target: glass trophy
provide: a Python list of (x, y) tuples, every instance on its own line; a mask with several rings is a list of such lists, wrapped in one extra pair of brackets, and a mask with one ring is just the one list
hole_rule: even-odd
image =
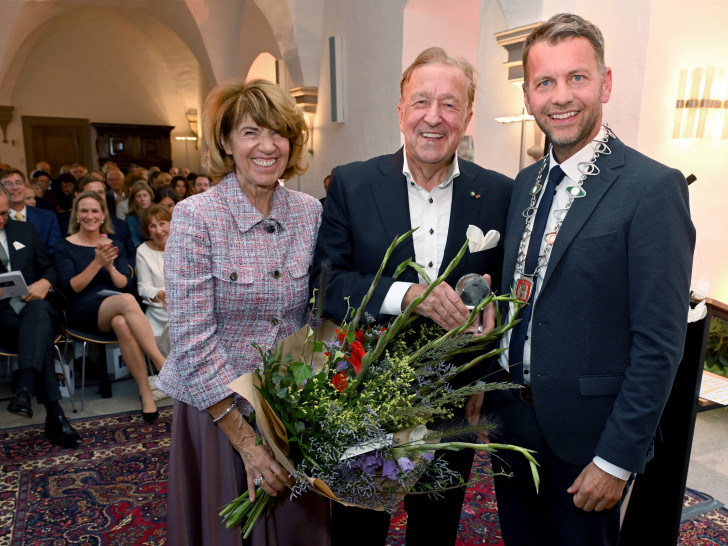
[[(490, 295), (491, 289), (487, 280), (481, 275), (475, 273), (471, 273), (465, 275), (458, 280), (455, 287), (455, 291), (469, 310), (473, 309), (486, 298)], [(481, 308), (480, 315), (480, 319), (477, 332), (482, 334), (483, 328), (483, 311)]]

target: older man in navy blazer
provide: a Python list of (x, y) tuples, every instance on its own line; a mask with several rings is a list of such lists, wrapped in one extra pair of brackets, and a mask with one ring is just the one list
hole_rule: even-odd
[(28, 207), (25, 203), (25, 197), (26, 189), (30, 187), (24, 174), (18, 169), (11, 168), (0, 172), (0, 181), (8, 190), (10, 197), (10, 214), (12, 219), (23, 222), (29, 222), (34, 225), (46, 247), (49, 253), (53, 254), (56, 242), (61, 239), (61, 233), (56, 215), (52, 212), (34, 207)]
[(687, 184), (681, 173), (658, 163), (624, 145), (602, 121), (602, 105), (610, 99), (613, 72), (604, 64), (604, 42), (598, 27), (576, 15), (560, 14), (533, 30), (523, 47), (525, 105), (552, 144), (548, 155), (516, 177), (508, 218), (502, 290), (513, 290), (527, 304), (520, 312), (523, 320), (510, 335), (500, 364), (523, 388), (521, 392), (501, 392), (487, 398), (503, 421), (501, 439), (536, 450), (541, 467), (541, 491), (536, 494), (527, 466), (507, 454), (493, 466), (513, 471), (513, 477), (496, 476), (495, 481), (500, 519), (505, 545), (616, 545), (619, 537), (619, 507), (632, 474), (642, 472), (650, 456), (652, 441), (683, 352), (695, 231), (689, 213)]
[[(440, 47), (424, 50), (404, 73), (401, 84), (401, 99), (398, 107), (400, 126), (405, 138), (405, 147), (394, 154), (334, 168), (329, 186), (316, 248), (312, 287), (317, 288), (325, 262), (327, 284), (323, 304), (323, 315), (340, 321), (347, 313), (347, 296), (352, 306), (357, 306), (370, 286), (388, 247), (396, 236), (418, 227), (414, 235), (396, 248), (367, 307), (368, 313), (377, 317), (397, 315), (427, 287), (411, 268), (396, 280), (392, 276), (397, 265), (411, 257), (434, 279), (444, 270), (465, 242), (468, 225), (475, 225), (485, 233), (493, 229), (503, 234), (512, 180), (457, 157), (456, 151), (471, 117), (475, 86), (472, 67), (464, 60), (450, 58)], [(456, 488), (437, 500), (425, 495), (405, 497), (408, 519), (406, 540), (409, 546), (455, 544), (464, 490)], [(415, 311), (449, 330), (464, 323), (469, 313), (453, 288), (459, 277), (467, 273), (490, 274), (497, 286), (502, 263), (502, 247), (498, 245), (490, 249), (467, 254), (443, 284), (439, 285)], [(332, 514), (332, 544), (384, 545), (387, 534), (390, 514), (344, 507), (334, 502)], [(468, 481), (473, 452), (448, 453), (450, 467)]]
[(45, 405), (46, 412), (45, 435), (52, 443), (65, 447), (76, 447), (82, 444), (82, 439), (69, 423), (59, 403), (61, 397), (56, 378), (51, 349), (55, 334), (60, 328), (60, 315), (46, 298), (58, 279), (50, 257), (33, 225), (9, 219), (9, 195), (5, 187), (0, 187), (0, 272), (20, 271), (28, 287), (29, 293), (21, 298), (0, 299), (0, 344), (18, 353), (18, 369), (13, 396), (7, 408), (11, 413), (25, 417), (33, 417), (31, 393), (35, 387), (39, 401)]

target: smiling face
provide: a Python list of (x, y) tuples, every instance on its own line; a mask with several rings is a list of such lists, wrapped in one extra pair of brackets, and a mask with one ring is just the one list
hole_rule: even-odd
[(76, 216), (76, 218), (79, 222), (80, 229), (88, 233), (99, 233), (102, 223), (105, 219), (105, 215), (101, 206), (97, 200), (89, 197), (79, 200)]
[(152, 198), (150, 194), (145, 190), (140, 190), (135, 194), (134, 199), (137, 205), (140, 210), (144, 210), (150, 206), (152, 202)]
[(2, 181), (3, 184), (7, 189), (10, 196), (10, 207), (20, 211), (25, 206), (24, 202), (26, 193), (26, 187), (22, 176), (17, 173), (13, 173), (4, 177)]
[(552, 140), (557, 161), (562, 162), (582, 148), (598, 134), (602, 117), (602, 104), (608, 102), (611, 93), (612, 81), (611, 69), (607, 68), (602, 78), (593, 47), (587, 38), (566, 38), (554, 44), (539, 42), (532, 46), (527, 59), (527, 81), (524, 85), (524, 99), (528, 113), (533, 115), (539, 127)]
[(149, 221), (148, 228), (149, 235), (156, 245), (158, 249), (163, 249), (166, 245), (169, 234), (170, 223), (167, 221), (154, 216), (152, 216)]
[(431, 172), (441, 168), (448, 169), (472, 115), (468, 110), (467, 93), (467, 78), (460, 67), (441, 64), (426, 64), (415, 69), (405, 87), (398, 109), (400, 129), (404, 135), (409, 166), (417, 181), (417, 171)]
[(258, 126), (248, 114), (242, 120), (238, 128), (233, 130), (224, 144), (225, 152), (232, 155), (235, 165), (235, 171), (239, 182), (244, 191), (253, 192), (263, 189), (272, 189), (285, 170), (288, 162), (290, 147), (289, 140), (273, 129)]
[(36, 205), (36, 196), (35, 192), (32, 188), (28, 188), (26, 187), (24, 202), (26, 206), (30, 206), (35, 207)]

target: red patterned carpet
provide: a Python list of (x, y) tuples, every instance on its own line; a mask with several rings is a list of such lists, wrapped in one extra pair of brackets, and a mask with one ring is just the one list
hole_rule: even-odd
[[(29, 426), (0, 431), (0, 546), (53, 545), (165, 545), (166, 479), (171, 420), (171, 407), (161, 409), (162, 417), (153, 427), (144, 423), (137, 411), (95, 418), (74, 420), (73, 424), (81, 433), (86, 443), (77, 451), (53, 447), (43, 436), (42, 426)], [(467, 491), (457, 546), (502, 545), (494, 496), (489, 480)], [(728, 511), (724, 507), (682, 523), (680, 545), (728, 545)], [(401, 511), (394, 514), (387, 545), (403, 546), (406, 514)], [(686, 506), (705, 500), (699, 493), (687, 491)], [(487, 458), (476, 458), (475, 472), (481, 474), (487, 470)]]

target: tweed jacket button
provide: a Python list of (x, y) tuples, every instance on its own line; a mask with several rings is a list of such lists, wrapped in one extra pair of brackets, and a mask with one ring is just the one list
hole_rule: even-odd
[(281, 273), (278, 269), (274, 270), (272, 274), (274, 278), (274, 279), (278, 279), (281, 277)]
[(237, 281), (238, 277), (238, 275), (236, 271), (233, 271), (230, 275), (230, 280), (233, 281)]
[(270, 322), (272, 326), (277, 326), (279, 323), (279, 319), (274, 317), (274, 318), (271, 319)]

